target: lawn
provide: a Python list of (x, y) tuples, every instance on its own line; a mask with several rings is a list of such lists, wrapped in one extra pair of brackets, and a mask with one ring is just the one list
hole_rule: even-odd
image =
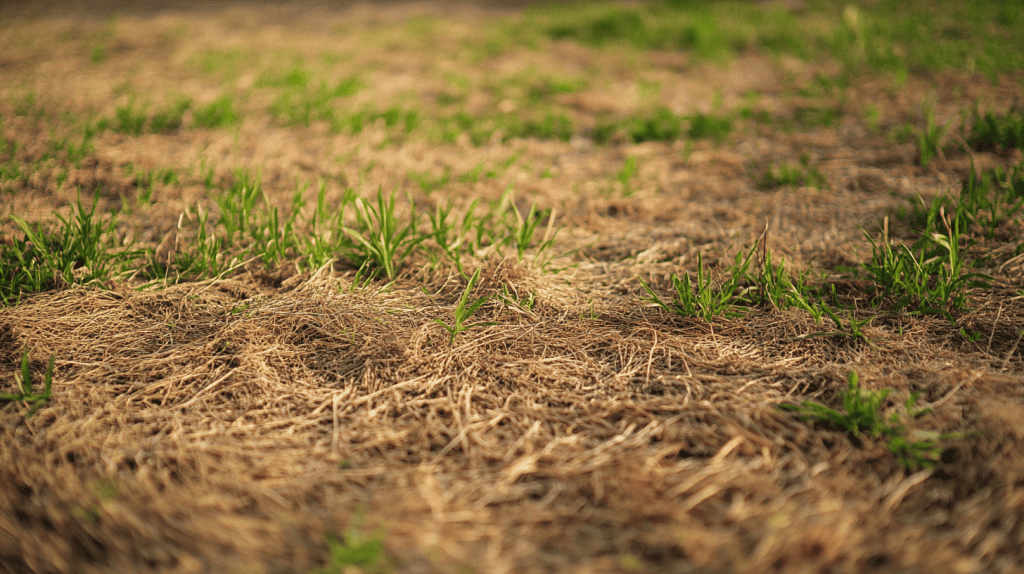
[(634, 572), (1019, 572), (1024, 566), (1024, 65), (1024, 9), (1012, 2), (676, 2), (559, 4), (512, 8), (432, 3), (345, 6), (262, 4), (132, 10), (16, 4), (0, 8), (0, 485), (0, 572), (326, 572), (363, 573)]

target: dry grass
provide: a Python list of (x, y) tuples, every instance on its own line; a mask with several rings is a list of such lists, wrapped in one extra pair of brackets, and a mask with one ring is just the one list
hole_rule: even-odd
[[(0, 211), (30, 219), (68, 211), (78, 185), (86, 195), (102, 184), (101, 209), (123, 208), (138, 193), (123, 164), (188, 167), (207, 157), (225, 179), (238, 167), (261, 167), (267, 192), (284, 205), (299, 178), (328, 177), (330, 198), (349, 185), (362, 194), (396, 185), (429, 206), (444, 200), (497, 199), (512, 181), (528, 199), (562, 212), (559, 253), (579, 248), (570, 270), (544, 275), (529, 258), (471, 257), (464, 264), (482, 269), (477, 294), (537, 293), (532, 311), (489, 301), (472, 319), (497, 323), (451, 337), (434, 319), (450, 320), (465, 281), (452, 269), (415, 258), (391, 288), (350, 289), (354, 270), (341, 264), (308, 273), (250, 265), (230, 277), (136, 291), (133, 281), (88, 288), (68, 286), (26, 296), (19, 305), (0, 309), (0, 381), (13, 381), (25, 344), (38, 374), (51, 353), (57, 357), (52, 401), (31, 419), (17, 403), (0, 408), (0, 572), (306, 572), (329, 561), (325, 534), (353, 528), (384, 541), (387, 572), (1015, 572), (1024, 567), (1024, 367), (1016, 333), (1024, 328), (1019, 261), (1011, 260), (954, 326), (935, 316), (881, 316), (864, 328), (868, 339), (802, 336), (823, 330), (803, 311), (762, 309), (713, 323), (670, 316), (641, 302), (638, 275), (664, 294), (670, 272), (695, 266), (697, 253), (719, 269), (770, 226), (769, 247), (797, 269), (831, 270), (863, 260), (869, 250), (860, 231), (917, 192), (929, 198), (957, 182), (971, 158), (954, 152), (925, 169), (915, 166), (913, 146), (889, 142), (856, 122), (790, 135), (756, 128), (722, 146), (651, 143), (609, 145), (523, 140), (474, 147), (417, 140), (386, 145), (380, 124), (360, 135), (330, 134), (324, 126), (282, 127), (266, 116), (266, 95), (256, 91), (243, 104), (245, 119), (236, 129), (131, 137), (105, 132), (63, 188), (45, 173), (1, 196)], [(544, 53), (518, 47), (469, 67), (456, 46), (485, 16), (450, 14), (452, 34), (431, 54), (417, 40), (378, 26), (405, 19), (409, 8), (297, 15), (268, 8), (123, 19), (114, 29), (109, 60), (85, 72), (81, 48), (107, 26), (51, 18), (17, 21), (1, 34), (0, 93), (5, 138), (25, 144), (19, 162), (39, 155), (50, 127), (13, 112), (17, 89), (33, 90), (47, 109), (113, 110), (119, 78), (132, 73), (133, 89), (159, 100), (175, 86), (201, 100), (217, 86), (243, 87), (254, 80), (246, 70), (224, 82), (194, 71), (186, 62), (207, 50), (261, 47), (268, 53), (345, 53), (344, 66), (367, 67), (374, 98), (401, 98), (403, 86), (439, 83), (451, 69), (474, 80), (527, 62), (544, 70), (578, 69), (609, 80), (573, 97), (581, 123), (605, 106), (639, 110), (644, 103), (616, 87), (633, 79), (632, 52), (590, 51), (565, 42)], [(914, 472), (901, 467), (885, 444), (810, 425), (776, 405), (810, 399), (835, 406), (851, 370), (867, 389), (894, 388), (894, 405), (916, 390), (934, 410), (919, 429), (974, 434), (945, 443), (938, 468)], [(719, 89), (727, 107), (741, 100), (755, 71), (768, 108), (788, 109), (787, 77), (813, 77), (811, 64), (746, 56), (726, 66), (680, 63), (673, 54), (655, 54), (642, 72), (660, 80), (665, 105), (700, 108)], [(877, 100), (893, 123), (912, 115), (917, 95), (933, 90), (947, 115), (965, 89), (1003, 103), (1020, 96), (1020, 84), (980, 85), (949, 74), (931, 82), (912, 78), (905, 91), (890, 94), (866, 81), (851, 87), (846, 113), (857, 117), (860, 102)], [(136, 205), (125, 225), (154, 249), (184, 209), (209, 195), (198, 175), (160, 189), (153, 205)], [(810, 148), (832, 189), (756, 191), (747, 166), (796, 156)], [(453, 184), (427, 198), (406, 176), (408, 169), (463, 172), (516, 154), (519, 163), (499, 178)], [(641, 162), (633, 195), (606, 192), (630, 154)], [(25, 39), (42, 33), (63, 38), (51, 46)], [(1005, 163), (1007, 156), (977, 154), (983, 166)], [(965, 342), (958, 328), (984, 335), (978, 343)], [(467, 106), (497, 104), (473, 93)]]

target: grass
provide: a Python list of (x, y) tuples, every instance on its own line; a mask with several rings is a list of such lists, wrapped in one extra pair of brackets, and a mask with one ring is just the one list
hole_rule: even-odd
[(410, 170), (406, 173), (409, 179), (413, 180), (424, 193), (429, 196), (432, 192), (445, 187), (451, 180), (451, 168), (446, 166), (439, 176), (431, 176), (429, 173)]
[(1001, 227), (1010, 222), (1019, 222), (1019, 216), (1024, 206), (1024, 162), (1004, 171), (1000, 166), (984, 172), (979, 176), (973, 168), (969, 171), (967, 179), (962, 182), (956, 206), (956, 219), (959, 226), (963, 229), (973, 226), (980, 229), (982, 235), (987, 238), (994, 238)]
[(461, 224), (457, 225), (455, 221), (449, 221), (454, 205), (454, 201), (450, 201), (445, 204), (438, 204), (433, 212), (427, 212), (430, 223), (429, 239), (456, 265), (459, 273), (464, 273), (461, 260), (463, 243), (473, 226), (475, 217), (476, 201), (472, 202), (462, 220)]
[(435, 319), (436, 323), (442, 326), (450, 335), (450, 342), (453, 343), (458, 335), (472, 328), (498, 324), (494, 322), (478, 322), (467, 325), (466, 321), (489, 300), (491, 296), (486, 296), (471, 300), (470, 295), (480, 275), (480, 269), (477, 269), (470, 278), (464, 291), (455, 309), (453, 324), (449, 325), (441, 319)]
[(371, 574), (390, 572), (394, 569), (393, 561), (387, 552), (380, 536), (368, 537), (360, 532), (359, 525), (346, 530), (345, 535), (340, 535), (334, 532), (329, 532), (325, 535), (328, 551), (328, 563), (321, 567), (311, 570), (310, 574), (331, 574), (355, 571)]
[(731, 118), (718, 116), (711, 114), (697, 113), (692, 115), (688, 118), (690, 126), (686, 134), (693, 139), (710, 139), (719, 144), (721, 144), (732, 130), (733, 126)]
[(124, 167), (128, 173), (134, 176), (135, 184), (137, 188), (137, 199), (139, 203), (148, 204), (153, 200), (153, 195), (157, 184), (164, 186), (170, 186), (180, 184), (180, 179), (175, 170), (171, 168), (167, 168), (148, 170), (135, 170), (134, 166), (130, 164)]
[(25, 413), (25, 418), (31, 417), (50, 400), (52, 393), (52, 378), (54, 367), (54, 355), (50, 354), (49, 361), (44, 376), (42, 392), (34, 392), (33, 384), (28, 355), (28, 346), (26, 345), (22, 352), (20, 373), (15, 376), (15, 385), (17, 392), (13, 394), (0, 392), (0, 402), (17, 402), (26, 404), (29, 408)]
[[(739, 3), (701, 3), (680, 1), (629, 6), (606, 3), (567, 7), (542, 6), (530, 10), (524, 28), (541, 30), (542, 35), (554, 40), (570, 40), (598, 48), (623, 45), (644, 50), (687, 50), (703, 60), (719, 61), (751, 49), (768, 53), (810, 59), (815, 53), (829, 56), (842, 64), (847, 74), (863, 70), (890, 72), (911, 69), (938, 70), (952, 67), (980, 72), (993, 79), (998, 73), (1021, 68), (1024, 63), (1024, 45), (1015, 30), (1022, 18), (1021, 9), (1011, 3), (963, 2), (942, 2), (876, 3), (862, 9), (853, 4), (829, 6), (801, 14), (779, 9)], [(529, 29), (520, 34), (530, 38)]]
[(529, 114), (525, 116), (515, 113), (506, 113), (489, 116), (475, 116), (463, 111), (457, 112), (451, 116), (439, 118), (437, 125), (440, 132), (439, 141), (446, 143), (455, 143), (461, 134), (467, 134), (471, 143), (478, 147), (487, 143), (496, 137), (504, 144), (515, 138), (527, 138), (568, 141), (576, 132), (573, 120), (565, 113), (550, 110), (545, 112)]
[(733, 120), (729, 117), (716, 114), (697, 113), (690, 115), (680, 115), (663, 106), (655, 106), (648, 110), (620, 118), (604, 117), (600, 119), (590, 135), (596, 143), (607, 144), (624, 139), (633, 143), (641, 143), (650, 141), (671, 142), (686, 136), (692, 139), (709, 139), (719, 144), (723, 142), (733, 129)]
[(633, 191), (632, 183), (634, 178), (637, 174), (638, 168), (638, 163), (636, 155), (629, 155), (625, 160), (622, 169), (615, 174), (615, 178), (621, 185), (623, 196), (627, 196), (632, 195)]
[(794, 112), (794, 116), (793, 121), (799, 126), (805, 129), (820, 128), (832, 128), (837, 126), (844, 114), (842, 107), (833, 106), (835, 107), (798, 107)]
[(811, 165), (809, 156), (803, 154), (797, 166), (791, 163), (783, 163), (776, 165), (771, 165), (759, 176), (755, 176), (755, 184), (758, 189), (765, 190), (776, 189), (782, 187), (813, 187), (819, 189), (829, 189), (827, 178), (816, 167)]
[(923, 167), (927, 168), (932, 158), (937, 156), (944, 159), (943, 146), (942, 141), (945, 137), (953, 121), (953, 118), (948, 119), (945, 124), (939, 125), (936, 121), (934, 115), (934, 109), (930, 106), (926, 106), (924, 113), (925, 125), (919, 132), (918, 136), (919, 148), (919, 164)]
[(939, 218), (946, 233), (935, 232), (923, 237), (916, 251), (902, 244), (894, 247), (888, 238), (888, 219), (883, 226), (882, 238), (876, 243), (865, 230), (865, 236), (871, 244), (872, 256), (870, 261), (860, 265), (871, 276), (877, 288), (875, 299), (876, 304), (883, 302), (898, 309), (913, 308), (915, 313), (930, 313), (939, 314), (952, 320), (951, 311), (963, 311), (967, 306), (967, 293), (972, 288), (989, 286), (990, 277), (977, 273), (967, 271), (960, 253), (960, 226), (955, 218), (951, 224), (940, 207)]
[(978, 174), (972, 163), (972, 167), (960, 184), (959, 192), (939, 194), (929, 203), (919, 197), (908, 202), (909, 206), (902, 206), (892, 214), (895, 219), (926, 237), (942, 232), (942, 213), (946, 214), (962, 233), (975, 233), (987, 239), (993, 239), (1002, 234), (1012, 234), (1015, 225), (1019, 225), (1024, 204), (1024, 163), (1004, 169), (998, 166)]
[(976, 107), (973, 112), (973, 122), (971, 131), (966, 140), (968, 145), (973, 149), (980, 151), (995, 151), (1013, 149), (1024, 149), (1024, 110), (1018, 109), (1012, 109), (1005, 114), (999, 114), (989, 111), (982, 115)]
[[(553, 261), (549, 251), (558, 235), (554, 210), (540, 210), (534, 202), (526, 213), (520, 213), (512, 201), (511, 188), (483, 214), (477, 214), (477, 202), (472, 202), (460, 219), (454, 211), (454, 203), (440, 204), (428, 214), (426, 227), (413, 199), (407, 197), (408, 217), (397, 215), (395, 194), (385, 195), (380, 187), (372, 200), (364, 199), (348, 188), (335, 206), (327, 203), (327, 183), (321, 181), (310, 216), (306, 186), (297, 187), (286, 210), (271, 203), (259, 175), (239, 170), (224, 187), (211, 194), (215, 209), (199, 204), (187, 208), (179, 216), (171, 249), (134, 249), (130, 244), (116, 249), (118, 218), (103, 218), (79, 206), (73, 218), (64, 220), (62, 230), (52, 231), (38, 223), (35, 228), (15, 216), (14, 220), (26, 236), (0, 251), (4, 265), (0, 270), (9, 280), (0, 292), (8, 304), (15, 304), (22, 292), (35, 292), (51, 288), (64, 277), (74, 276), (76, 282), (87, 284), (130, 275), (164, 285), (224, 276), (255, 260), (270, 269), (291, 260), (299, 270), (312, 271), (340, 259), (365, 275), (394, 281), (413, 257), (426, 257), (435, 269), (443, 259), (452, 261), (461, 273), (464, 254), (499, 253), (511, 247), (520, 262), (530, 257), (542, 271)], [(150, 171), (137, 173), (142, 182), (173, 180), (175, 173)], [(498, 163), (508, 166), (514, 158)]]
[[(321, 183), (312, 217), (301, 216), (306, 209), (305, 186), (295, 192), (288, 210), (284, 212), (270, 203), (259, 177), (239, 171), (230, 186), (214, 196), (218, 214), (213, 219), (209, 210), (198, 204), (182, 213), (177, 226), (178, 245), (168, 259), (162, 261), (153, 250), (149, 252), (150, 267), (144, 274), (163, 283), (217, 277), (249, 261), (257, 259), (270, 268), (293, 258), (300, 269), (315, 270), (340, 256), (352, 266), (394, 282), (411, 256), (421, 255), (438, 264), (441, 257), (451, 260), (461, 271), (463, 254), (487, 249), (498, 252), (507, 247), (513, 248), (520, 262), (530, 253), (542, 270), (552, 262), (547, 253), (557, 237), (554, 210), (539, 210), (534, 203), (526, 214), (520, 213), (512, 201), (511, 188), (485, 215), (477, 215), (475, 201), (458, 222), (452, 204), (440, 205), (428, 215), (429, 229), (421, 225), (422, 219), (412, 198), (408, 198), (409, 213), (407, 219), (396, 215), (396, 198), (393, 192), (387, 197), (379, 188), (374, 201), (367, 201), (348, 189), (335, 207), (326, 204), (326, 185)], [(538, 237), (541, 224), (546, 221), (544, 232)], [(346, 220), (346, 212), (355, 216), (353, 221)]]
[[(42, 140), (44, 144), (41, 149), (38, 145), (29, 146), (16, 140), (4, 137), (4, 125), (0, 121), (0, 191), (11, 191), (19, 185), (30, 181), (34, 174), (57, 168), (56, 187), (60, 187), (67, 178), (72, 167), (76, 167), (87, 157), (94, 152), (94, 140), (99, 130), (95, 125), (75, 119), (75, 125), (69, 129), (58, 130), (54, 129)], [(43, 121), (47, 115), (44, 111), (34, 115), (33, 121)]]
[(173, 133), (184, 127), (185, 115), (190, 112), (192, 120), (190, 127), (204, 129), (218, 129), (230, 127), (237, 124), (241, 119), (232, 97), (226, 95), (218, 98), (205, 105), (196, 106), (192, 100), (183, 98), (168, 106), (151, 113), (146, 105), (138, 105), (134, 96), (125, 104), (116, 108), (113, 117), (96, 119), (93, 126), (86, 129), (98, 132), (107, 130), (134, 136), (139, 136), (149, 133), (168, 134)]
[(681, 278), (674, 273), (669, 276), (675, 295), (668, 304), (662, 300), (647, 283), (640, 279), (641, 286), (650, 296), (643, 300), (667, 311), (686, 317), (698, 317), (710, 322), (719, 315), (728, 318), (742, 316), (742, 312), (738, 310), (738, 302), (742, 299), (736, 298), (736, 292), (747, 277), (747, 272), (757, 247), (756, 243), (747, 254), (737, 253), (734, 262), (722, 280), (716, 284), (712, 276), (711, 270), (705, 267), (702, 254), (698, 253), (696, 281), (691, 283), (689, 272), (684, 272)]
[[(796, 21), (784, 11), (769, 11), (749, 10), (737, 5), (702, 5), (678, 2), (640, 7), (622, 7), (606, 4), (598, 4), (585, 7), (559, 8), (547, 6), (529, 11), (532, 18), (527, 25), (540, 27), (544, 35), (555, 40), (573, 40), (589, 46), (599, 47), (625, 45), (641, 49), (672, 50), (688, 50), (705, 59), (720, 59), (751, 45), (769, 46), (804, 52), (806, 45), (797, 31)], [(758, 17), (761, 35), (757, 36), (753, 24)], [(721, 25), (728, 20), (729, 26)]]
[[(989, 288), (992, 277), (968, 270), (961, 252), (960, 220), (953, 218), (952, 223), (940, 205), (926, 224), (927, 233), (923, 234), (913, 248), (891, 242), (888, 235), (888, 218), (884, 221), (882, 237), (877, 243), (865, 230), (864, 235), (872, 247), (871, 260), (860, 264), (860, 269), (871, 277), (874, 287), (872, 304), (897, 312), (908, 310), (913, 314), (938, 314), (955, 323), (954, 314), (968, 309), (968, 295), (972, 289)], [(680, 276), (672, 272), (669, 279), (675, 295), (667, 302), (660, 298), (649, 284), (640, 279), (641, 286), (648, 296), (642, 300), (670, 313), (711, 321), (720, 316), (728, 318), (743, 316), (742, 308), (752, 305), (769, 306), (774, 309), (800, 308), (807, 311), (818, 324), (827, 316), (839, 331), (816, 333), (800, 336), (841, 335), (866, 340), (863, 329), (873, 318), (859, 318), (851, 311), (844, 320), (824, 299), (824, 292), (808, 284), (806, 274), (793, 279), (785, 269), (785, 261), (775, 266), (766, 248), (760, 259), (756, 275), (749, 272), (758, 242), (745, 255), (737, 252), (734, 262), (716, 282), (704, 263), (702, 254), (698, 253), (696, 278), (693, 282), (687, 270)], [(941, 223), (944, 234), (934, 230)], [(752, 289), (744, 285), (757, 285)]]
[(546, 250), (550, 248), (555, 242), (557, 231), (554, 227), (555, 215), (555, 210), (541, 211), (537, 209), (536, 203), (532, 203), (525, 217), (520, 212), (514, 203), (511, 187), (504, 194), (501, 204), (503, 213), (510, 211), (514, 216), (514, 222), (506, 222), (507, 231), (506, 240), (514, 246), (516, 250), (518, 261), (523, 261), (528, 251), (533, 246), (536, 233), (546, 214), (547, 222), (544, 233), (535, 249), (535, 255), (539, 260)]
[(395, 215), (395, 198), (393, 192), (388, 200), (384, 199), (380, 189), (378, 189), (376, 207), (360, 198), (355, 198), (354, 204), (358, 225), (358, 231), (347, 228), (342, 229), (356, 242), (345, 248), (346, 256), (359, 266), (368, 263), (375, 269), (380, 270), (389, 281), (395, 280), (405, 259), (426, 238), (417, 233), (418, 219), (413, 201), (409, 198), (411, 213), (406, 221), (400, 221)]
[(959, 434), (941, 435), (923, 432), (910, 433), (905, 420), (913, 420), (930, 413), (930, 408), (914, 408), (919, 394), (912, 393), (905, 402), (903, 413), (893, 412), (887, 419), (881, 412), (892, 390), (866, 391), (860, 388), (857, 373), (850, 371), (848, 378), (848, 389), (841, 395), (844, 413), (817, 403), (805, 401), (799, 405), (781, 404), (780, 408), (797, 412), (803, 420), (825, 425), (846, 433), (859, 441), (867, 437), (874, 439), (885, 439), (887, 448), (896, 456), (900, 464), (911, 470), (934, 467), (938, 462), (942, 450), (939, 445), (939, 439), (962, 438)]
[(0, 295), (5, 305), (16, 305), (23, 293), (38, 292), (69, 284), (89, 285), (100, 284), (113, 279), (123, 279), (134, 273), (133, 266), (145, 252), (122, 242), (116, 232), (117, 222), (115, 217), (108, 218), (95, 212), (99, 197), (97, 193), (90, 208), (87, 212), (79, 200), (71, 217), (56, 216), (60, 225), (55, 229), (41, 222), (33, 224), (11, 214), (11, 219), (23, 235), (0, 248)]

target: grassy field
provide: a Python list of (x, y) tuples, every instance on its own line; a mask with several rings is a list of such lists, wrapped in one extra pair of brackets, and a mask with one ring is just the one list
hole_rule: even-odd
[(457, 4), (366, 6), (243, 5), (111, 15), (85, 9), (0, 8), (0, 485), (0, 572), (335, 572), (354, 573), (645, 572), (1020, 572), (1024, 565), (1024, 16), (1015, 2), (678, 2), (607, 3), (499, 9)]

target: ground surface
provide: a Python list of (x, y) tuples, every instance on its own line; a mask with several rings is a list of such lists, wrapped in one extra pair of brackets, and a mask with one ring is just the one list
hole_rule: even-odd
[[(886, 215), (891, 237), (913, 243), (915, 230), (895, 212), (958, 188), (970, 170), (1020, 164), (1018, 150), (966, 151), (957, 144), (962, 112), (976, 103), (1004, 112), (1024, 96), (1019, 70), (984, 76), (963, 70), (859, 75), (837, 86), (838, 63), (744, 50), (727, 59), (701, 59), (686, 51), (584, 46), (569, 39), (509, 40), (510, 15), (475, 7), (419, 5), (382, 8), (220, 7), (200, 12), (161, 10), (109, 19), (11, 11), (0, 28), (1, 243), (10, 247), (25, 236), (8, 216), (55, 226), (97, 195), (96, 217), (116, 214), (115, 241), (150, 250), (132, 272), (82, 286), (91, 270), (81, 265), (0, 309), (0, 390), (13, 393), (23, 347), (37, 383), (54, 355), (53, 398), (29, 419), (21, 401), (0, 406), (0, 568), (12, 572), (309, 572), (321, 567), (348, 572), (1019, 572), (1024, 566), (1024, 368), (1018, 334), (1024, 327), (1020, 222), (1009, 221), (988, 239), (977, 235), (967, 254), (992, 281), (949, 319), (875, 303), (869, 279), (849, 271), (869, 259)], [(216, 235), (229, 198), (257, 186), (264, 191), (252, 213), (295, 213), (299, 235), (333, 237), (311, 223), (320, 189), (329, 213), (349, 190), (367, 198), (396, 189), (401, 218), (413, 200), (422, 214), (450, 204), (461, 219), (474, 199), (496, 228), (539, 207), (538, 241), (550, 219), (555, 243), (524, 252), (479, 241), (456, 262), (438, 250), (414, 250), (391, 282), (379, 277), (361, 288), (351, 259), (316, 264), (295, 244), (276, 259), (264, 255), (274, 243), (247, 230), (218, 247), (221, 275), (175, 274), (205, 229)], [(799, 309), (745, 303), (740, 317), (682, 317), (653, 306), (639, 279), (668, 301), (672, 274), (695, 273), (699, 256), (718, 280), (757, 243), (752, 273), (767, 252), (826, 292), (847, 318), (867, 320), (859, 336)], [(893, 389), (886, 416), (915, 391), (934, 412), (913, 422), (915, 431), (968, 434), (942, 441), (932, 468), (905, 467), (881, 438), (856, 437), (777, 408), (810, 399), (838, 409), (852, 370), (866, 390)], [(923, 106), (954, 122), (942, 154), (922, 168), (917, 139), (898, 128), (923, 125)], [(473, 297), (492, 296), (467, 322), (489, 322), (449, 337), (459, 298), (477, 268)], [(783, 164), (820, 176), (815, 185), (758, 186), (769, 168)], [(190, 101), (177, 126), (158, 130), (153, 115)], [(732, 122), (718, 141), (695, 128), (699, 117)], [(681, 133), (665, 138), (632, 135), (676, 129), (657, 110), (684, 116)]]

